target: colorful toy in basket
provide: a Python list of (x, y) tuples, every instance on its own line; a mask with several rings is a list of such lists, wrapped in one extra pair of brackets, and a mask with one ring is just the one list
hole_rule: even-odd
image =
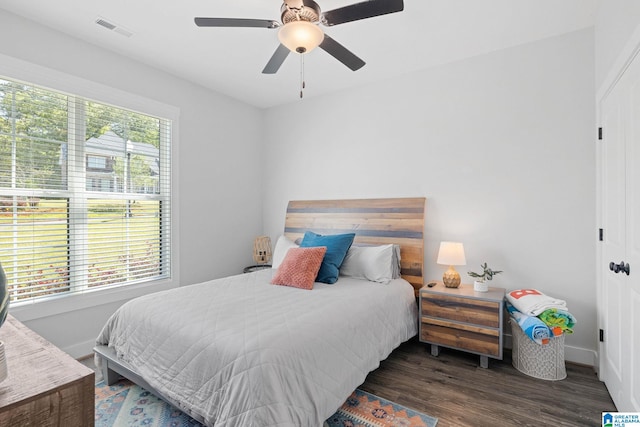
[(515, 320), (525, 334), (532, 340), (538, 344), (543, 345), (548, 344), (550, 339), (553, 335), (552, 330), (540, 319), (534, 316), (529, 316), (520, 312), (512, 305), (507, 300), (506, 307), (513, 320)]
[(573, 333), (573, 328), (576, 323), (576, 318), (567, 310), (566, 301), (550, 297), (535, 289), (520, 289), (506, 293), (507, 308), (512, 318), (518, 323), (525, 334), (535, 342), (542, 345), (548, 344), (550, 338), (559, 336), (565, 333)]
[(521, 289), (508, 292), (506, 296), (507, 300), (519, 311), (524, 314), (531, 316), (537, 316), (544, 311), (550, 309), (554, 308), (562, 310), (567, 310), (566, 301), (550, 297), (535, 289)]
[(557, 336), (563, 333), (573, 333), (573, 327), (576, 322), (575, 317), (567, 311), (551, 308), (541, 313), (538, 317), (554, 331), (554, 336)]

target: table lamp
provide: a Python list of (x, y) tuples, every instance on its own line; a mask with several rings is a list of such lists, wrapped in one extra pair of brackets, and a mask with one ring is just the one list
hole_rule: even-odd
[(264, 265), (268, 264), (271, 260), (272, 256), (271, 247), (271, 241), (269, 236), (260, 236), (255, 238), (254, 242), (253, 253), (253, 258), (257, 265)]
[(437, 264), (450, 266), (443, 276), (443, 281), (446, 287), (453, 288), (457, 288), (461, 282), (460, 274), (454, 269), (454, 266), (466, 265), (466, 261), (464, 251), (463, 244), (458, 242), (441, 242), (438, 254)]

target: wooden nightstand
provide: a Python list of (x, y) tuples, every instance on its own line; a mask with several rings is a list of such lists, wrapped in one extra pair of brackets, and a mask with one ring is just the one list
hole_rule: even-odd
[(244, 268), (243, 273), (249, 273), (265, 269), (269, 269), (273, 267), (269, 264), (261, 264), (259, 265), (255, 265), (249, 266)]
[(0, 340), (4, 341), (8, 368), (8, 378), (0, 383), (0, 427), (30, 426), (47, 427), (82, 427), (93, 426), (95, 421), (94, 413), (95, 397), (94, 371), (83, 365), (9, 315), (0, 329)]
[(488, 357), (502, 360), (503, 354), (503, 309), (505, 290), (501, 288), (489, 288), (489, 292), (475, 292), (472, 285), (463, 284), (456, 288), (447, 288), (440, 282), (432, 288), (425, 286), (420, 289), (420, 341), (431, 344), (431, 354), (437, 357), (439, 353), (439, 346), (462, 350), (480, 355), (480, 366), (488, 369)]

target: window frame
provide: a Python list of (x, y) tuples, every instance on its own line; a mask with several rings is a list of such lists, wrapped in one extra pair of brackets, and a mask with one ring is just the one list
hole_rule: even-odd
[(178, 134), (180, 111), (177, 107), (140, 95), (125, 91), (5, 55), (0, 53), (0, 75), (13, 80), (20, 81), (70, 95), (84, 98), (153, 116), (162, 117), (171, 121), (170, 146), (170, 153), (161, 151), (162, 161), (170, 163), (170, 188), (169, 192), (171, 213), (170, 238), (170, 273), (168, 278), (138, 283), (109, 287), (98, 287), (82, 293), (54, 295), (45, 299), (24, 302), (11, 307), (11, 312), (24, 321), (44, 318), (77, 310), (90, 309), (105, 305), (110, 305), (153, 292), (179, 287), (179, 235), (177, 231), (179, 222), (178, 181)]
[[(108, 171), (107, 167), (108, 163), (108, 158), (104, 156), (99, 156), (90, 154), (86, 154), (86, 168), (88, 172)], [(96, 160), (100, 162), (100, 166), (92, 165), (92, 159), (94, 164)]]

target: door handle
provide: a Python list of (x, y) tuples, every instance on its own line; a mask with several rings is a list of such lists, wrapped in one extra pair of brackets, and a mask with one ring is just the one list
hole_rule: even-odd
[(610, 270), (614, 272), (615, 273), (624, 272), (628, 276), (630, 273), (630, 268), (629, 264), (624, 262), (625, 261), (621, 261), (619, 264), (613, 263), (615, 262), (610, 262), (609, 266)]

